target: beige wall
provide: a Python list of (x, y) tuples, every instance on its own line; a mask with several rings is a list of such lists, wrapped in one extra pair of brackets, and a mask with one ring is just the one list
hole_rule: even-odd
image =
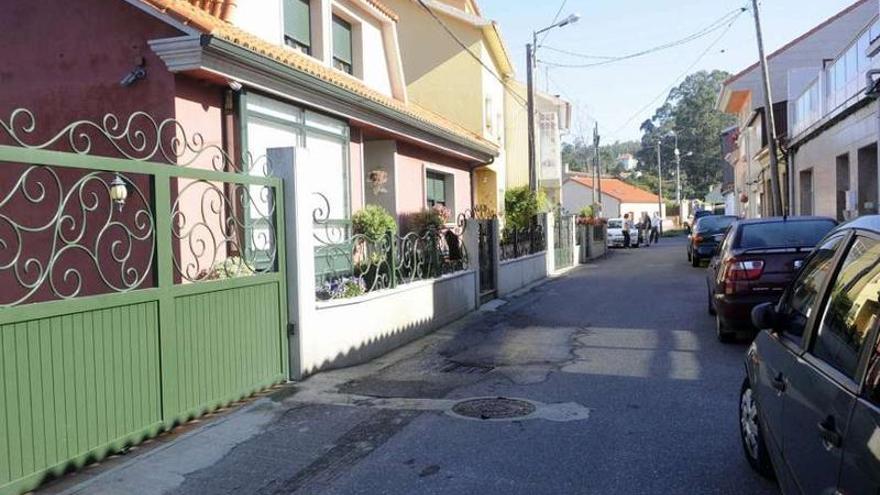
[(511, 188), (529, 185), (528, 155), (528, 110), (520, 103), (519, 99), (525, 100), (527, 95), (524, 85), (517, 81), (508, 81), (508, 89), (520, 98), (516, 98), (509, 93), (505, 93), (505, 140), (507, 173), (506, 178), (506, 187)]
[(858, 176), (858, 150), (877, 142), (878, 137), (877, 114), (877, 105), (876, 101), (856, 112), (810, 141), (800, 146), (794, 154), (794, 183), (793, 195), (796, 213), (801, 214), (801, 188), (799, 182), (800, 172), (811, 169), (813, 173), (813, 214), (832, 217), (836, 217), (837, 186), (836, 181), (836, 158), (844, 153), (849, 153), (850, 169), (850, 190), (856, 191), (861, 182)]
[[(399, 15), (398, 32), (403, 68), (410, 100), (422, 106), (458, 123), (471, 131), (483, 135), (483, 90), (481, 86), (481, 66), (454, 41), (417, 3), (410, 0), (385, 0), (386, 4)], [(484, 50), (481, 31), (460, 22), (446, 19), (446, 25), (475, 53), (481, 56)]]

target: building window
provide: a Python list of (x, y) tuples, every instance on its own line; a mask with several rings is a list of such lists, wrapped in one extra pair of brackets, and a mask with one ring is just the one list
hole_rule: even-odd
[(433, 207), (437, 205), (446, 206), (448, 202), (446, 192), (446, 175), (429, 171), (426, 174), (426, 195), (428, 207)]
[(353, 74), (353, 66), (352, 27), (350, 23), (335, 15), (332, 18), (333, 23), (332, 28), (333, 46), (333, 67), (349, 74)]
[(283, 7), (284, 35), (284, 43), (293, 48), (306, 54), (311, 54), (310, 11), (310, 0), (284, 0)]

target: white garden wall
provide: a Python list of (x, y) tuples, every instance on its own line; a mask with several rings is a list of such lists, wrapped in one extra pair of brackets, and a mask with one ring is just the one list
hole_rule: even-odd
[(303, 332), (300, 336), (300, 357), (302, 374), (307, 375), (321, 370), (351, 366), (369, 361), (457, 319), (476, 309), (476, 271), (469, 270), (445, 276), (436, 280), (420, 281), (350, 299), (316, 303), (316, 309), (310, 316), (309, 326), (303, 326)]
[(498, 296), (502, 297), (532, 284), (547, 277), (547, 254), (546, 251), (510, 260), (499, 262), (497, 281)]

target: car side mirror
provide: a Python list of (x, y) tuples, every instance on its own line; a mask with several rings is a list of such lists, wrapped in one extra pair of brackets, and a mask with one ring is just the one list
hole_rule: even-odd
[(776, 310), (773, 303), (764, 303), (753, 307), (751, 314), (751, 319), (754, 326), (760, 330), (774, 330), (778, 319)]

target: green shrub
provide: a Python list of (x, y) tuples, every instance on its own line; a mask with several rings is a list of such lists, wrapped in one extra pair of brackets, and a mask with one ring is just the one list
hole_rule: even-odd
[(546, 209), (547, 198), (543, 192), (534, 193), (526, 186), (508, 189), (505, 193), (505, 217), (507, 228), (521, 229), (525, 228), (534, 221), (535, 217), (539, 211)]
[(389, 233), (397, 233), (397, 224), (393, 216), (380, 206), (376, 205), (368, 205), (352, 215), (352, 225), (354, 233), (363, 235), (373, 241), (378, 241), (382, 239)]
[(445, 220), (441, 211), (435, 208), (427, 208), (411, 215), (408, 220), (408, 226), (410, 231), (420, 233), (430, 229), (441, 229), (445, 224)]

